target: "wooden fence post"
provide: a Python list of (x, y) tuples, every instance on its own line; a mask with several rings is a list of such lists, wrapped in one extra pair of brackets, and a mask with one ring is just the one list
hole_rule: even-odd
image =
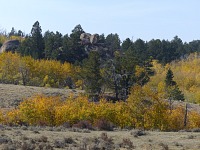
[(184, 123), (184, 127), (188, 126), (187, 125), (187, 120), (188, 108), (188, 104), (186, 102), (185, 110)]

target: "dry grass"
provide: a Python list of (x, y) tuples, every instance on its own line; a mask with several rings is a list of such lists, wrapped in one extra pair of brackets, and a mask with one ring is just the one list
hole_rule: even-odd
[[(49, 149), (47, 150), (56, 149), (69, 149), (76, 150), (84, 149), (88, 150), (109, 149), (116, 149), (121, 150), (130, 149), (147, 150), (151, 149), (166, 150), (171, 149), (175, 150), (184, 149), (189, 149), (191, 150), (200, 149), (200, 134), (199, 129), (194, 130), (194, 132), (162, 132), (154, 131), (142, 132), (139, 130), (116, 130), (107, 132), (103, 131), (96, 131), (85, 129), (67, 128), (67, 125), (60, 127), (31, 127), (33, 126), (12, 127), (0, 125), (0, 149), (4, 150), (11, 149)], [(51, 96), (55, 96), (60, 95), (64, 99), (68, 97), (72, 91), (75, 95), (83, 91), (78, 90), (60, 89), (47, 88), (37, 87), (21, 86), (17, 85), (10, 85), (0, 84), (0, 108), (7, 108), (16, 107), (22, 100), (27, 98), (36, 94), (42, 94)], [(195, 105), (197, 109), (200, 108)]]
[[(49, 96), (60, 96), (63, 100), (65, 99), (72, 93), (76, 96), (77, 94), (85, 92), (82, 90), (75, 90), (67, 89), (49, 88), (40, 87), (28, 86), (17, 85), (5, 84), (0, 84), (0, 108), (8, 108), (15, 107), (23, 100), (29, 97), (39, 94), (43, 94)], [(200, 113), (200, 108), (199, 104), (195, 104), (189, 103), (188, 105), (188, 109), (190, 110), (194, 110)], [(173, 103), (174, 106), (180, 105), (184, 107), (186, 103), (185, 102), (181, 102), (175, 101)]]
[(70, 94), (71, 93), (73, 93), (75, 95), (79, 94), (77, 93), (81, 93), (84, 91), (78, 90), (64, 89), (50, 88), (38, 87), (26, 86), (16, 85), (4, 84), (0, 84), (0, 108), (5, 108), (16, 107), (22, 100), (37, 94), (43, 94), (49, 96), (61, 96), (62, 99), (66, 99)]
[[(134, 130), (121, 131), (123, 130), (116, 130), (111, 132), (99, 131), (91, 131), (90, 133), (78, 132), (74, 132), (70, 130), (65, 128), (61, 131), (57, 131), (54, 127), (52, 131), (49, 131), (49, 127), (44, 128), (38, 127), (29, 127), (25, 130), (21, 127), (9, 127), (3, 126), (0, 132), (0, 149), (9, 149), (9, 147), (13, 147), (17, 149), (21, 148), (26, 149), (26, 147), (31, 147), (34, 149), (40, 148), (59, 149), (118, 149), (134, 149), (138, 150), (143, 149), (145, 150), (152, 149), (166, 150), (171, 149), (175, 150), (184, 149), (200, 149), (200, 132), (168, 132), (148, 131), (148, 134), (139, 137), (135, 137), (130, 133)], [(33, 132), (33, 130), (38, 130), (41, 132), (37, 133)]]

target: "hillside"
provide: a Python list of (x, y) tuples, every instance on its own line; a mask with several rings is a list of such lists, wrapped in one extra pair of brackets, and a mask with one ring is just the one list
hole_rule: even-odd
[(43, 94), (49, 96), (60, 96), (63, 100), (67, 98), (72, 92), (74, 95), (78, 95), (78, 93), (82, 93), (85, 91), (79, 90), (64, 89), (52, 88), (37, 87), (29, 86), (13, 85), (9, 84), (0, 84), (0, 108), (8, 108), (17, 106), (21, 101), (29, 97), (39, 94)]
[(185, 101), (188, 102), (199, 104), (200, 104), (200, 69), (199, 65), (200, 61), (199, 53), (192, 53), (194, 54), (190, 54), (187, 58), (181, 60), (175, 61), (171, 63), (164, 66), (157, 62), (158, 61), (153, 61), (153, 65), (152, 69), (155, 71), (155, 75), (151, 77), (151, 78), (148, 84), (146, 85), (148, 86), (155, 89), (162, 95), (163, 92), (164, 94), (165, 88), (164, 90), (165, 84), (165, 79), (167, 71), (169, 68), (173, 71), (174, 79), (177, 83), (180, 89), (183, 93), (185, 98)]
[[(20, 85), (4, 84), (0, 84), (0, 96), (1, 94), (0, 101), (0, 108), (7, 109), (16, 107), (20, 104), (19, 103), (28, 98), (37, 95), (56, 96), (60, 96), (62, 100), (64, 100), (71, 94), (73, 94), (75, 96), (76, 96), (81, 93), (85, 93), (84, 92), (83, 90), (69, 89), (48, 88), (43, 87), (25, 86)], [(200, 113), (200, 108), (199, 104), (197, 104), (186, 102), (179, 101), (175, 101), (174, 100), (173, 105), (174, 108), (178, 106), (185, 107), (186, 103), (188, 104), (188, 111), (195, 111), (199, 113)]]
[[(0, 108), (11, 108), (15, 107), (22, 101), (32, 96), (38, 95), (55, 96), (60, 96), (62, 100), (64, 100), (71, 94), (75, 95), (76, 96), (80, 93), (84, 93), (84, 91), (82, 90), (72, 89), (68, 89), (50, 88), (43, 87), (25, 86), (20, 85), (4, 84), (0, 84)], [(190, 110), (194, 110), (200, 113), (200, 108), (199, 104), (196, 104), (185, 102), (178, 101), (174, 101), (173, 104), (175, 106), (181, 106), (185, 107), (185, 104), (187, 103), (188, 103), (188, 108)]]
[[(34, 149), (38, 148), (43, 149), (83, 149), (112, 149), (124, 150), (129, 149), (144, 150), (155, 149), (161, 150), (166, 149), (175, 149), (173, 150), (186, 149), (194, 150), (200, 148), (199, 139), (200, 141), (200, 134), (198, 129), (190, 130), (191, 132), (167, 132), (151, 131), (131, 130), (116, 128), (112, 131), (107, 132), (103, 131), (73, 128), (68, 128), (64, 125), (56, 127), (42, 126), (44, 127), (36, 126), (20, 126), (16, 127), (0, 125), (0, 149), (18, 149), (22, 148), (25, 149), (28, 147)], [(59, 95), (64, 99), (68, 97), (70, 93), (78, 94), (84, 92), (80, 90), (60, 89), (39, 87), (25, 86), (5, 84), (0, 84), (0, 101), (1, 99), (0, 107), (2, 108), (15, 107), (21, 101), (26, 98), (36, 94), (42, 94), (50, 96), (54, 96)], [(189, 104), (189, 110), (195, 109), (199, 111), (199, 105), (195, 104)], [(179, 102), (177, 101), (173, 104), (185, 106), (185, 102)]]

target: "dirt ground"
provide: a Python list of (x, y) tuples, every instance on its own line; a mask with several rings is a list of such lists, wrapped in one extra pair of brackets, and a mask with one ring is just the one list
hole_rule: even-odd
[(113, 149), (124, 150), (128, 149), (145, 150), (156, 150), (154, 149), (163, 150), (196, 150), (200, 149), (200, 132), (170, 132), (148, 131), (144, 132), (139, 130), (125, 130), (103, 131), (93, 131), (85, 129), (79, 129), (73, 128), (69, 129), (62, 127), (55, 127), (57, 128), (49, 127), (14, 127), (0, 126), (0, 149), (61, 149), (84, 150), (109, 149)]

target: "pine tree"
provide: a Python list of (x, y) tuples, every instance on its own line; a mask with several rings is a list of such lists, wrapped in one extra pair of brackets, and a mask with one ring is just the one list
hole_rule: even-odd
[(181, 91), (177, 85), (176, 84), (173, 88), (172, 90), (171, 88), (171, 95), (174, 100), (179, 100), (184, 101), (185, 100), (184, 95)]
[(79, 62), (80, 62), (87, 57), (87, 54), (86, 53), (83, 45), (81, 45), (80, 40), (80, 35), (85, 32), (84, 31), (81, 26), (80, 24), (76, 26), (75, 26), (74, 30), (73, 28), (71, 35), (70, 33), (70, 40), (68, 44), (69, 44), (68, 57), (66, 58), (68, 62), (72, 63)]
[(32, 57), (36, 59), (40, 59), (44, 57), (43, 54), (44, 56), (44, 42), (42, 34), (42, 30), (40, 25), (38, 21), (36, 21), (33, 26), (31, 32), (32, 45), (31, 49), (32, 53)]
[(62, 46), (62, 34), (57, 31), (56, 33), (48, 31), (46, 33), (45, 31), (44, 38), (45, 48), (44, 52), (45, 54), (45, 58), (50, 59), (58, 60), (61, 52), (60, 53), (60, 49)]
[(169, 68), (166, 75), (165, 82), (165, 83), (167, 87), (171, 86), (175, 86), (177, 83), (174, 81), (173, 80), (174, 76), (172, 70)]
[(14, 36), (16, 32), (13, 26), (10, 33), (9, 32), (9, 37)]
[(179, 100), (183, 101), (185, 100), (184, 95), (179, 88), (177, 84), (173, 79), (174, 77), (173, 73), (171, 69), (168, 69), (165, 80), (165, 83), (167, 92), (167, 96), (171, 99), (175, 100)]
[(91, 95), (99, 95), (99, 94), (101, 90), (101, 86), (102, 82), (101, 82), (102, 80), (100, 72), (100, 58), (98, 52), (93, 51), (89, 53), (89, 58), (83, 61), (83, 69), (82, 76), (84, 81), (85, 89), (86, 87), (86, 92), (90, 94)]

